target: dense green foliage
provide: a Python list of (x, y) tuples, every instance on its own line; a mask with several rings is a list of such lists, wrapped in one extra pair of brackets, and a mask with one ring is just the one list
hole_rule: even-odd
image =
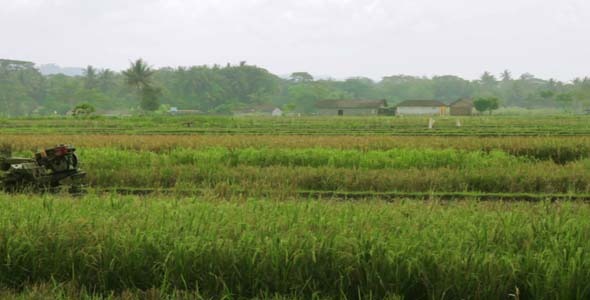
[(590, 256), (587, 250), (590, 246), (590, 207), (580, 203), (552, 204), (516, 204), (467, 202), (450, 204), (401, 202), (390, 204), (378, 202), (347, 203), (308, 201), (207, 201), (191, 198), (150, 199), (118, 196), (90, 196), (80, 199), (0, 195), (0, 285), (19, 289), (25, 284), (66, 283), (97, 293), (109, 293), (131, 289), (193, 290), (207, 296), (257, 297), (276, 294), (309, 299), (313, 296), (355, 299), (380, 299), (397, 295), (410, 299), (466, 298), (479, 299), (504, 299), (515, 293), (519, 299), (587, 299), (590, 295)]
[(489, 112), (490, 115), (494, 109), (495, 110), (499, 108), (499, 99), (496, 97), (477, 97), (473, 102), (474, 106), (478, 112)]
[(95, 112), (95, 108), (91, 105), (86, 103), (81, 103), (83, 104), (78, 104), (72, 111), (72, 116), (77, 117), (87, 117), (91, 115), (91, 114)]
[[(122, 73), (88, 67), (82, 76), (70, 77), (63, 75), (42, 76), (32, 63), (6, 60), (0, 60), (0, 116), (42, 115), (63, 114), (80, 103), (90, 103), (103, 113), (132, 113), (142, 107), (147, 110), (154, 110), (157, 97), (160, 103), (185, 109), (195, 109), (210, 113), (228, 113), (248, 107), (254, 108), (262, 104), (269, 104), (304, 113), (315, 112), (314, 101), (324, 98), (362, 98), (387, 99), (391, 105), (407, 99), (438, 99), (448, 103), (462, 97), (498, 97), (502, 106), (516, 106), (528, 108), (557, 108), (573, 111), (580, 111), (590, 105), (590, 80), (586, 78), (565, 82), (538, 79), (528, 73), (513, 79), (508, 72), (503, 73), (501, 80), (486, 72), (479, 79), (470, 81), (450, 75), (427, 78), (399, 75), (385, 77), (379, 81), (358, 77), (341, 80), (316, 79), (304, 72), (293, 73), (290, 78), (280, 78), (264, 69), (241, 62), (237, 65), (218, 66), (166, 67), (151, 71), (144, 68), (131, 68)], [(142, 70), (149, 71), (149, 83), (162, 93), (149, 93), (141, 95), (144, 101), (139, 101), (134, 86), (145, 83), (137, 72)]]

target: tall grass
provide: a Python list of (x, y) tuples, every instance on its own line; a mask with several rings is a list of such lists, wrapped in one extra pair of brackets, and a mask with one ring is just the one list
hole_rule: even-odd
[(98, 197), (92, 195), (81, 199), (47, 196), (38, 197), (1, 195), (0, 200), (0, 285), (17, 289), (36, 284), (55, 282), (68, 283), (95, 293), (107, 294), (132, 289), (146, 289), (199, 291), (202, 296), (231, 295), (236, 298), (269, 295), (282, 295), (298, 298), (309, 298), (313, 296), (380, 299), (386, 296), (398, 295), (410, 299), (450, 298), (503, 299), (518, 291), (521, 299), (587, 299), (590, 295), (590, 254), (584, 250), (590, 247), (590, 207), (581, 203), (550, 204), (546, 203), (481, 203), (469, 201), (458, 203), (419, 203), (402, 200), (394, 204), (302, 201), (207, 201), (191, 198), (168, 198), (160, 199), (113, 196)]
[[(132, 187), (141, 188), (153, 187), (166, 188), (178, 187), (206, 189), (224, 187), (243, 190), (252, 195), (266, 193), (270, 190), (290, 192), (305, 190), (331, 191), (420, 192), (437, 192), (536, 193), (590, 193), (589, 153), (590, 140), (563, 138), (506, 138), (502, 139), (446, 138), (379, 138), (342, 140), (340, 144), (330, 138), (301, 138), (300, 142), (311, 142), (310, 146), (300, 145), (293, 147), (287, 140), (280, 137), (269, 137), (266, 144), (252, 146), (257, 141), (244, 136), (221, 138), (189, 137), (185, 138), (157, 136), (151, 139), (144, 137), (127, 138), (121, 137), (93, 136), (79, 139), (89, 147), (78, 147), (78, 152), (91, 186), (102, 188)], [(27, 138), (11, 137), (7, 141), (17, 141), (16, 154), (28, 156), (33, 152), (21, 150), (33, 148), (34, 142)], [(356, 146), (346, 142), (357, 142)]]
[(586, 136), (576, 137), (559, 137), (555, 136), (535, 137), (449, 137), (431, 136), (427, 137), (415, 136), (408, 137), (400, 136), (283, 136), (279, 135), (269, 136), (227, 135), (223, 136), (215, 135), (120, 135), (116, 134), (88, 135), (39, 134), (25, 135), (11, 135), (1, 134), (0, 139), (0, 144), (11, 145), (15, 151), (30, 151), (60, 143), (68, 143), (76, 145), (79, 149), (96, 148), (114, 148), (122, 150), (147, 151), (154, 152), (168, 152), (177, 148), (201, 150), (215, 148), (241, 149), (245, 148), (266, 149), (298, 149), (319, 148), (368, 151), (384, 151), (394, 149), (454, 149), (468, 151), (488, 151), (499, 150), (515, 156), (524, 156), (542, 160), (551, 160), (562, 163), (590, 157), (590, 137)]
[(378, 169), (439, 168), (443, 167), (456, 168), (470, 168), (492, 166), (508, 166), (520, 163), (526, 163), (527, 159), (517, 158), (500, 151), (494, 151), (487, 153), (476, 151), (470, 152), (450, 149), (442, 150), (395, 149), (384, 151), (373, 151), (341, 150), (314, 148), (304, 149), (260, 149), (248, 148), (238, 149), (214, 148), (201, 150), (183, 149), (175, 149), (166, 153), (140, 152), (103, 148), (96, 149), (83, 149), (79, 152), (84, 158), (84, 162), (89, 168), (147, 167), (169, 165), (198, 165), (231, 166), (247, 165), (260, 167), (277, 166), (298, 166), (344, 168)]
[(585, 193), (590, 192), (590, 175), (587, 168), (590, 164), (586, 159), (565, 164), (557, 164), (551, 161), (539, 161), (529, 158), (512, 156), (500, 151), (483, 152), (479, 151), (416, 149), (394, 149), (383, 151), (368, 151), (313, 148), (305, 149), (267, 149), (245, 148), (177, 149), (166, 152), (130, 151), (107, 148), (81, 149), (83, 168), (87, 170), (90, 184), (97, 187), (180, 187), (213, 188), (220, 185), (228, 185), (251, 192), (280, 189), (286, 191), (308, 190), (369, 191), (387, 192), (396, 191), (416, 192), (435, 191), (449, 192), (454, 191), (469, 191), (480, 192)]

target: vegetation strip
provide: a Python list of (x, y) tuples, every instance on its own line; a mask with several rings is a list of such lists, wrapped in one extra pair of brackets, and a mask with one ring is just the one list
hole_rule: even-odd
[[(83, 146), (77, 148), (83, 170), (88, 171), (88, 184), (93, 187), (108, 188), (121, 186), (139, 188), (148, 187), (163, 188), (228, 190), (237, 189), (249, 191), (253, 197), (257, 191), (273, 190), (294, 194), (302, 190), (350, 192), (446, 192), (495, 193), (590, 194), (590, 138), (545, 137), (500, 139), (496, 138), (443, 138), (395, 137), (385, 138), (349, 137), (345, 139), (334, 139), (326, 137), (269, 138), (240, 136), (224, 137), (176, 137), (162, 136), (155, 138), (98, 135), (76, 140)], [(14, 147), (14, 154), (29, 157), (36, 145), (57, 138), (50, 136), (1, 136), (0, 142)]]
[[(308, 117), (287, 117), (283, 118), (257, 117), (246, 118), (221, 116), (191, 116), (175, 117), (165, 116), (117, 118), (65, 119), (49, 118), (11, 119), (0, 119), (0, 133), (10, 134), (33, 133), (82, 134), (94, 133), (113, 134), (205, 134), (292, 135), (395, 135), (456, 136), (571, 136), (590, 135), (590, 127), (586, 116), (526, 116), (438, 117), (433, 129), (428, 129), (428, 117)], [(459, 120), (462, 126), (456, 125)], [(190, 128), (185, 125), (192, 124)]]
[[(302, 199), (352, 200), (373, 200), (392, 201), (398, 199), (439, 200), (452, 201), (476, 200), (483, 201), (521, 201), (534, 202), (549, 201), (553, 202), (558, 201), (569, 201), (590, 202), (590, 194), (548, 194), (526, 193), (486, 193), (464, 192), (352, 192), (330, 191), (315, 191), (303, 190), (292, 192), (278, 192), (270, 190), (258, 191), (255, 194), (272, 199), (280, 199), (280, 197), (287, 199), (297, 198)], [(241, 189), (233, 189), (221, 195), (214, 189), (141, 188), (133, 188), (118, 187), (114, 188), (93, 188), (88, 191), (101, 195), (112, 193), (124, 195), (172, 195), (193, 196), (214, 195), (218, 197), (239, 197), (248, 196), (251, 192)]]

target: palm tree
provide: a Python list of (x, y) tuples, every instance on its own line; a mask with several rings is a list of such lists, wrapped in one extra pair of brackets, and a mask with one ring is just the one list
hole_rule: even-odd
[(506, 82), (512, 80), (511, 72), (509, 70), (505, 70), (501, 73), (500, 77), (501, 76), (502, 81)]
[(93, 66), (89, 65), (86, 69), (83, 70), (83, 74), (85, 78), (85, 86), (87, 89), (91, 89), (95, 87), (96, 86), (97, 72), (95, 68)]
[(136, 61), (131, 63), (130, 68), (122, 72), (126, 79), (128, 85), (137, 89), (137, 92), (140, 99), (140, 105), (142, 109), (152, 111), (158, 109), (158, 98), (161, 93), (159, 88), (155, 88), (152, 86), (151, 77), (153, 76), (154, 72), (148, 64), (141, 59), (137, 59)]
[(493, 75), (487, 71), (486, 71), (481, 75), (480, 80), (480, 81), (483, 85), (490, 86), (495, 86), (497, 83), (497, 81), (494, 75)]
[(130, 68), (122, 72), (126, 79), (127, 84), (140, 90), (151, 85), (151, 78), (154, 72), (148, 64), (144, 60), (140, 58), (135, 61), (136, 62), (131, 62)]

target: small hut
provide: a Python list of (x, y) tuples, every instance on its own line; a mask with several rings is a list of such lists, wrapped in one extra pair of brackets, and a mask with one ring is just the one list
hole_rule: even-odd
[(473, 102), (471, 99), (463, 98), (465, 99), (460, 99), (454, 102), (449, 105), (450, 109), (450, 115), (455, 116), (468, 116), (472, 115), (474, 107)]

